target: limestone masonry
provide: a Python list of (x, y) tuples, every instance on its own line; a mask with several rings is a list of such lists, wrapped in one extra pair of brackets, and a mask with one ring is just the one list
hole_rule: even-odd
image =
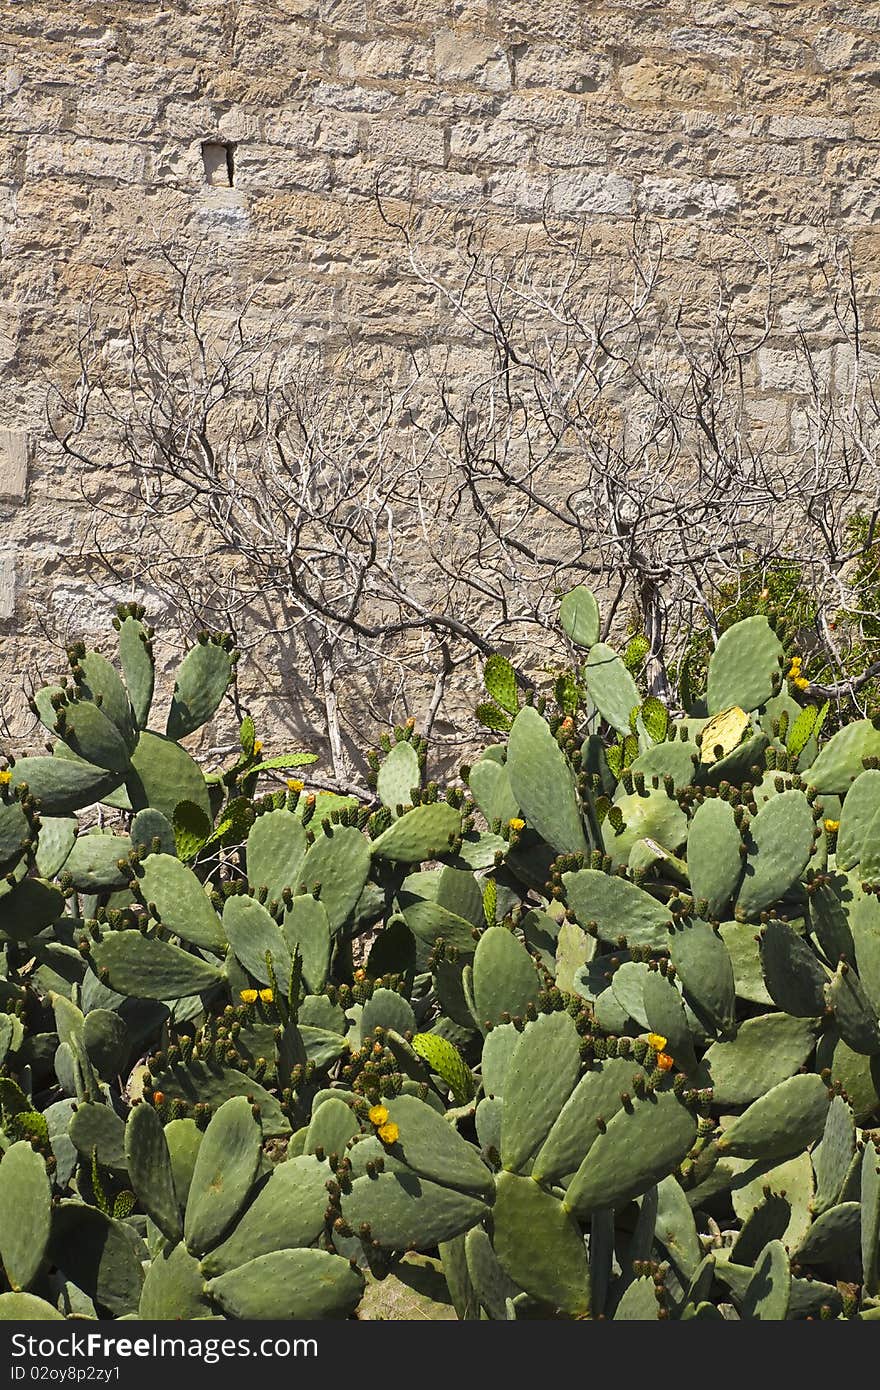
[(221, 250), (235, 289), (262, 278), (273, 306), (287, 309), (291, 331), (313, 339), (344, 332), (392, 340), (413, 331), (442, 340), (448, 326), (441, 307), (400, 269), (400, 247), (373, 198), (377, 177), (392, 205), (490, 213), (500, 245), (515, 242), (543, 211), (583, 220), (610, 248), (638, 213), (661, 221), (683, 296), (698, 292), (708, 263), (737, 255), (737, 237), (768, 236), (785, 256), (781, 328), (760, 354), (759, 398), (777, 423), (797, 408), (800, 387), (794, 337), (801, 324), (828, 346), (828, 370), (835, 371), (835, 324), (824, 315), (818, 248), (830, 232), (845, 234), (864, 293), (862, 328), (870, 342), (877, 332), (880, 229), (880, 4), (615, 0), (270, 0), (194, 3), (117, 0), (113, 4), (8, 0), (0, 6), (0, 667), (5, 720), (20, 736), (33, 726), (17, 695), (20, 674), (59, 670), (59, 644), (68, 635), (103, 629), (106, 603), (96, 590), (89, 546), (91, 513), (46, 429), (47, 386), (73, 379), (80, 305), (96, 293), (112, 325), (121, 248), (128, 247), (145, 296), (164, 270), (142, 248), (183, 233)]

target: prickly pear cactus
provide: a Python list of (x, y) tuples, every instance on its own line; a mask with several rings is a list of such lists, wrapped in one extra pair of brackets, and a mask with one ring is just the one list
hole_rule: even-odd
[(664, 709), (605, 640), (596, 598), (582, 587), (564, 599), (559, 617), (575, 663), (546, 695), (524, 692), (508, 659), (494, 656), (485, 670), (493, 742), (447, 786), (430, 779), (430, 751), (409, 720), (367, 754), (370, 801), (308, 788), (309, 752), (266, 755), (248, 718), (232, 765), (203, 770), (183, 744), (218, 709), (235, 671), (230, 640), (205, 634), (179, 665), (165, 725), (149, 727), (154, 699), (153, 635), (136, 605), (118, 612), (118, 663), (75, 643), (67, 676), (34, 696), (34, 710), (55, 743), (0, 770), (0, 1318), (273, 1318), (868, 1319), (880, 1316), (880, 735), (868, 719), (823, 734), (827, 710), (815, 701), (782, 621), (761, 616), (729, 627), (710, 660), (707, 689), (687, 711)]

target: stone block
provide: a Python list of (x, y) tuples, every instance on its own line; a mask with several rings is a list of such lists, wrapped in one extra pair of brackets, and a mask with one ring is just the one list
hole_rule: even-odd
[(16, 563), (14, 551), (0, 551), (0, 620), (8, 620), (14, 617), (16, 593)]
[(460, 82), (494, 90), (504, 90), (512, 84), (509, 61), (503, 48), (490, 40), (470, 35), (461, 35), (445, 30), (435, 37), (434, 52), (437, 79), (441, 82)]
[(576, 173), (572, 172), (558, 178), (554, 185), (552, 200), (554, 210), (563, 214), (587, 213), (593, 215), (605, 215), (624, 216), (632, 213), (633, 206), (633, 184), (631, 180), (613, 174), (597, 173)]
[(27, 487), (28, 463), (28, 440), (25, 432), (6, 429), (1, 429), (0, 434), (0, 500), (20, 502), (25, 499)]

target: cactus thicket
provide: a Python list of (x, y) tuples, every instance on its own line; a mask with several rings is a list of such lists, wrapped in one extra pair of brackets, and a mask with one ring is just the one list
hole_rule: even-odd
[(232, 765), (206, 774), (184, 745), (224, 701), (238, 659), (227, 636), (204, 634), (180, 664), (165, 726), (150, 728), (154, 694), (153, 634), (136, 604), (118, 611), (118, 663), (74, 643), (65, 677), (34, 695), (33, 708), (53, 740), (50, 753), (8, 760), (0, 785), (0, 1318), (356, 1318), (417, 1303), (401, 1294), (416, 1251), (427, 1263), (414, 1317), (473, 1319), (859, 1319), (880, 1317), (880, 726), (865, 718), (831, 731), (782, 621), (759, 615), (730, 626), (710, 658), (705, 695), (683, 712), (639, 693), (633, 661), (602, 640), (598, 601), (582, 586), (563, 598), (559, 615), (572, 663), (547, 695), (523, 690), (504, 656), (489, 659), (481, 717), (496, 732), (483, 754), (445, 787), (430, 780), (429, 751), (410, 720), (367, 756), (372, 802), (308, 788), (309, 753), (265, 755), (248, 718)]

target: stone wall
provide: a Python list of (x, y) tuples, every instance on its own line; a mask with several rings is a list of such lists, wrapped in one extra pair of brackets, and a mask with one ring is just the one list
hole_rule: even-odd
[(795, 349), (797, 328), (807, 327), (835, 369), (836, 330), (821, 280), (818, 248), (830, 232), (846, 237), (864, 294), (862, 327), (869, 340), (876, 330), (880, 224), (880, 4), (650, 0), (237, 0), (117, 0), (112, 4), (8, 0), (0, 5), (0, 613), (5, 718), (19, 734), (29, 723), (15, 692), (21, 672), (57, 672), (59, 640), (94, 623), (99, 606), (90, 566), (91, 513), (45, 427), (48, 383), (72, 380), (82, 301), (96, 295), (112, 324), (121, 247), (134, 259), (144, 294), (163, 268), (142, 249), (170, 235), (200, 239), (228, 261), (231, 287), (260, 279), (271, 306), (285, 308), (292, 333), (315, 340), (342, 332), (399, 341), (412, 331), (441, 341), (450, 328), (437, 299), (401, 271), (400, 241), (379, 214), (374, 195), (377, 178), (391, 207), (437, 209), (439, 229), (478, 208), (487, 212), (499, 245), (515, 242), (546, 210), (582, 222), (609, 248), (639, 214), (660, 222), (683, 302), (698, 298), (707, 267), (752, 237), (769, 238), (783, 259), (782, 314), (760, 357), (754, 408), (788, 429), (802, 389)]

